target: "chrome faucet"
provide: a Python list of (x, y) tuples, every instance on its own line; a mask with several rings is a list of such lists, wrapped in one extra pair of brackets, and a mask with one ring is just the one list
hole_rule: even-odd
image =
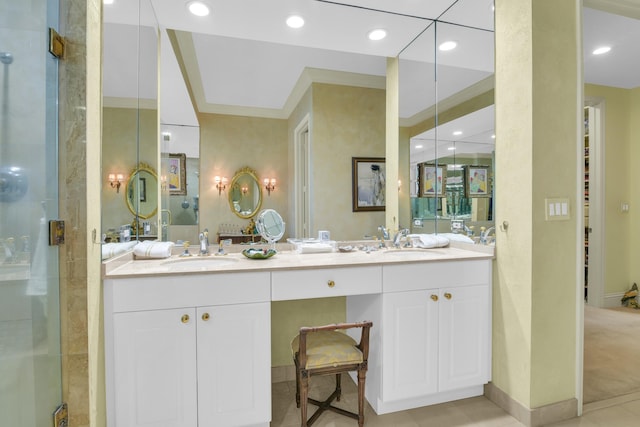
[(393, 244), (396, 248), (400, 247), (400, 241), (404, 236), (405, 240), (409, 233), (409, 229), (405, 228), (401, 229), (399, 229), (395, 235), (393, 240)]
[(389, 237), (389, 233), (385, 226), (381, 225), (379, 226), (378, 227), (378, 231), (381, 231), (382, 233), (382, 240), (389, 240), (390, 236)]
[(486, 245), (487, 243), (488, 245), (488, 240), (487, 240), (491, 232), (493, 232), (495, 236), (495, 226), (492, 226), (485, 230), (481, 231), (480, 240), (481, 243)]
[(209, 255), (209, 248), (208, 229), (206, 228), (205, 227), (204, 231), (199, 234), (200, 248), (200, 252), (198, 253), (202, 256), (205, 255)]

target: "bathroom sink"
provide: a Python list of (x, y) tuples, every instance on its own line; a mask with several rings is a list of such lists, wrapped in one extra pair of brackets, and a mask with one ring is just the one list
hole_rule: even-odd
[(170, 271), (206, 271), (206, 270), (236, 263), (238, 259), (225, 256), (211, 256), (207, 257), (189, 257), (172, 259), (162, 263), (162, 265), (168, 267)]

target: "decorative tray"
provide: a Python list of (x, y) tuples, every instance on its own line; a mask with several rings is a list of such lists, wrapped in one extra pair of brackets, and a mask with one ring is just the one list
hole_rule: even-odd
[(273, 249), (259, 249), (252, 248), (248, 249), (242, 250), (242, 254), (248, 258), (253, 259), (267, 259), (271, 257), (277, 253), (277, 251)]

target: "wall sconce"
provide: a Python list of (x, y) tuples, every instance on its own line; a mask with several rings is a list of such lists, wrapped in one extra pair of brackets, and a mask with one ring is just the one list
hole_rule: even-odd
[(276, 183), (276, 179), (274, 178), (268, 179), (270, 178), (265, 178), (263, 181), (266, 190), (267, 190), (269, 197), (272, 190), (273, 192), (275, 189)]
[(228, 181), (226, 177), (215, 176), (214, 179), (216, 188), (218, 191), (220, 196), (222, 191), (226, 189), (226, 185)]
[(398, 180), (398, 191), (402, 190), (401, 189), (402, 184), (401, 180)]
[(109, 174), (108, 177), (108, 181), (109, 181), (112, 188), (116, 188), (117, 193), (119, 193), (119, 190), (121, 185), (124, 178), (123, 174)]
[(166, 175), (162, 175), (161, 178), (161, 189), (162, 191), (166, 191), (167, 187), (167, 177)]
[(248, 186), (242, 186), (241, 188), (241, 192), (244, 196), (245, 195), (248, 193)]

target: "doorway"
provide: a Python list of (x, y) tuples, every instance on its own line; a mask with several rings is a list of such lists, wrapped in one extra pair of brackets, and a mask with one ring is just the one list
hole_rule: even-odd
[(61, 401), (61, 369), (58, 249), (48, 244), (48, 219), (58, 217), (57, 123), (58, 75), (58, 61), (47, 52), (48, 27), (58, 28), (59, 0), (34, 0), (29, 2), (0, 2), (0, 46), (0, 305), (0, 404), (1, 424), (22, 427), (50, 425), (53, 413)]

